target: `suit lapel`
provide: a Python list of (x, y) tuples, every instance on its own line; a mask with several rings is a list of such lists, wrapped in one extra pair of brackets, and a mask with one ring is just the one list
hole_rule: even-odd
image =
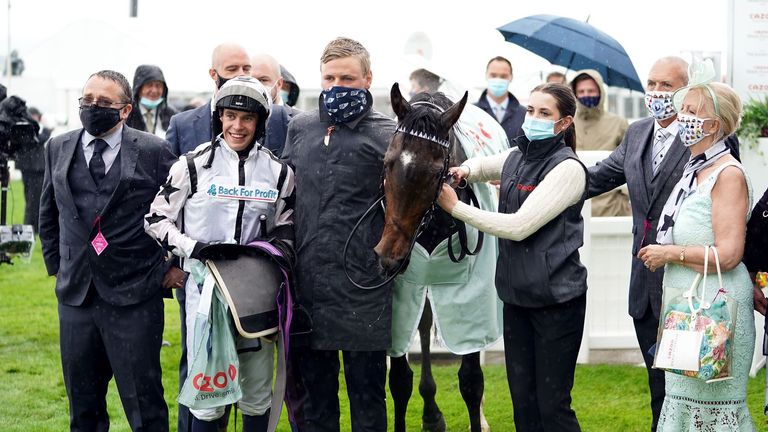
[(211, 118), (211, 102), (210, 102), (204, 106), (205, 108), (198, 111), (196, 118), (194, 122), (194, 129), (197, 137), (204, 136), (208, 138), (203, 142), (212, 141)]
[(632, 169), (627, 172), (639, 173), (639, 178), (629, 187), (635, 187), (639, 188), (639, 194), (635, 197), (639, 199), (638, 208), (650, 208), (649, 202), (650, 200), (650, 186), (652, 178), (647, 172), (648, 167), (645, 158), (646, 149), (653, 131), (654, 121), (651, 119), (647, 126), (638, 130), (636, 139), (630, 142), (634, 145), (634, 149), (632, 161)]
[(120, 153), (120, 180), (117, 186), (114, 190), (109, 200), (101, 213), (103, 215), (107, 214), (117, 199), (123, 195), (128, 187), (133, 177), (139, 153), (138, 135), (126, 126), (124, 126), (121, 142)]
[(78, 214), (74, 201), (69, 183), (68, 174), (70, 168), (77, 149), (80, 144), (80, 138), (82, 135), (82, 129), (79, 133), (70, 133), (61, 144), (61, 149), (60, 158), (57, 162), (57, 166), (53, 174), (55, 177), (53, 184), (63, 185), (63, 197), (62, 201), (65, 205), (69, 206), (73, 214)]

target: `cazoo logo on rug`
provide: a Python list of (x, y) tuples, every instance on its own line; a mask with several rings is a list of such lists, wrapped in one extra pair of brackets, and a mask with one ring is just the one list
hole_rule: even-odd
[(203, 373), (198, 373), (193, 379), (192, 383), (195, 389), (204, 392), (214, 392), (214, 387), (217, 389), (223, 389), (229, 385), (229, 383), (234, 381), (237, 376), (237, 368), (232, 364), (230, 364), (226, 373), (223, 371), (219, 371), (212, 376), (206, 375)]

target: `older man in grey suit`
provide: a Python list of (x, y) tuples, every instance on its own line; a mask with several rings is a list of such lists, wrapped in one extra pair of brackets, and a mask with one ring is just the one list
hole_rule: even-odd
[(662, 305), (662, 288), (663, 268), (651, 273), (636, 255), (641, 247), (656, 242), (656, 229), (661, 211), (671, 191), (681, 177), (690, 153), (678, 137), (677, 117), (671, 103), (671, 93), (688, 84), (687, 63), (678, 57), (666, 57), (657, 61), (649, 72), (646, 97), (647, 105), (653, 117), (640, 120), (630, 125), (620, 145), (608, 158), (589, 169), (589, 198), (597, 196), (624, 184), (628, 186), (633, 218), (633, 232), (632, 261), (629, 292), (629, 313), (633, 319), (637, 337), (648, 372), (653, 420), (651, 430), (655, 431), (664, 396), (664, 371), (652, 369), (653, 357), (648, 351), (656, 342), (660, 309)]

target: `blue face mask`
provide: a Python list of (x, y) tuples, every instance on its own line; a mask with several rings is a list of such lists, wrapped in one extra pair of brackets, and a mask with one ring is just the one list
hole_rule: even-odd
[(164, 100), (163, 96), (156, 100), (150, 100), (144, 97), (141, 97), (140, 101), (141, 105), (150, 110), (154, 109), (161, 104)]
[(281, 100), (283, 101), (286, 105), (289, 98), (289, 92), (281, 89), (279, 92)]
[(501, 79), (497, 78), (489, 78), (487, 81), (487, 85), (488, 91), (492, 96), (497, 97), (501, 97), (507, 93), (510, 80)]
[(592, 108), (597, 107), (600, 101), (600, 96), (583, 96), (578, 98), (578, 101), (583, 105), (588, 108)]
[(335, 86), (321, 92), (326, 110), (335, 123), (343, 123), (355, 120), (368, 110), (372, 101), (370, 94), (366, 89)]
[(530, 116), (526, 116), (522, 126), (522, 129), (525, 135), (530, 141), (534, 141), (548, 139), (556, 136), (554, 129), (554, 125), (561, 120), (555, 121), (534, 118)]

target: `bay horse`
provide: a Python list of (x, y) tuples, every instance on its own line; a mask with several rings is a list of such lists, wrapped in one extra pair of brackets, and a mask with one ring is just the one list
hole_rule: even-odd
[[(467, 94), (455, 105), (442, 93), (433, 94), (421, 93), (413, 97), (410, 104), (403, 97), (396, 82), (391, 89), (391, 104), (398, 118), (398, 127), (385, 156), (384, 191), (386, 203), (385, 224), (381, 239), (375, 249), (383, 270), (389, 273), (402, 269), (404, 260), (411, 260), (414, 237), (421, 248), (415, 248), (430, 256), (441, 246), (444, 254), (445, 245), (462, 226), (434, 203), (446, 175), (448, 166), (458, 165), (466, 159), (466, 154), (452, 131), (467, 103)], [(422, 417), (422, 430), (440, 432), (447, 430), (445, 420), (435, 400), (437, 387), (431, 372), (430, 349), (430, 332), (433, 322), (433, 308), (430, 301), (425, 300), (421, 311), (406, 311), (422, 314), (418, 323), (422, 357), (419, 391), (424, 401)], [(471, 432), (488, 430), (481, 408), (484, 388), (479, 349), (463, 354), (458, 376), (460, 392), (467, 406)], [(403, 350), (391, 353), (389, 384), (395, 408), (395, 432), (404, 432), (406, 408), (413, 390), (413, 373)], [(393, 303), (393, 345), (397, 318), (397, 291)], [(465, 191), (459, 190), (460, 198), (467, 202)], [(491, 294), (495, 300), (495, 290), (491, 287)], [(492, 257), (495, 265), (495, 248)]]

